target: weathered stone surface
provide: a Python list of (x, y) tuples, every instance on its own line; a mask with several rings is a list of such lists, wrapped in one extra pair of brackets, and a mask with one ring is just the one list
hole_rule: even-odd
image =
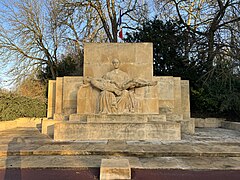
[(100, 180), (110, 180), (123, 179), (128, 180), (126, 179), (131, 179), (131, 169), (129, 163), (130, 162), (126, 159), (102, 159), (101, 163), (100, 172)]
[(52, 119), (54, 115), (55, 111), (56, 94), (56, 81), (54, 80), (49, 80), (48, 91), (48, 105), (47, 118), (51, 118)]
[(65, 122), (61, 122), (54, 125), (54, 140), (60, 141), (73, 140), (112, 140), (110, 139), (117, 140), (175, 140), (181, 140), (180, 124), (173, 122), (167, 122), (145, 123), (133, 123), (129, 122), (129, 123), (89, 123)]

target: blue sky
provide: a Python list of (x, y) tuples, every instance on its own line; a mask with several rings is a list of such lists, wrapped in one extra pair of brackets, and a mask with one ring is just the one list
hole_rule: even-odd
[[(10, 85), (11, 76), (9, 75), (7, 71), (8, 71), (11, 66), (11, 64), (8, 64), (6, 67), (3, 63), (3, 61), (2, 63), (0, 59), (0, 88), (10, 89), (13, 88), (13, 85)], [(4, 9), (3, 2), (4, 4), (4, 0), (1, 0), (0, 3), (0, 11)]]

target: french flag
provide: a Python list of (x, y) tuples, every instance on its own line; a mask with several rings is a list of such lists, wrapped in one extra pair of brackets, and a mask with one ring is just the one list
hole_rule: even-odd
[(122, 19), (121, 21), (122, 13), (120, 8), (119, 21), (118, 19), (119, 23), (118, 21), (119, 26), (119, 30), (118, 34), (119, 38), (123, 40), (123, 36), (122, 27)]

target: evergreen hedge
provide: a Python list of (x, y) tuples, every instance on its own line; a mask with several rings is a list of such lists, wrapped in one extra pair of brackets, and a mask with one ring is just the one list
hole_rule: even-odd
[(0, 92), (0, 121), (7, 120), (13, 120), (22, 117), (45, 117), (46, 115), (46, 103), (38, 99), (34, 99), (27, 97), (21, 96), (14, 93), (8, 92)]

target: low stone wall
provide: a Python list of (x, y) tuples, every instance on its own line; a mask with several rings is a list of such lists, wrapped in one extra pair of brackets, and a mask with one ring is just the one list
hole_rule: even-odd
[(224, 121), (221, 123), (221, 127), (227, 129), (229, 129), (233, 130), (240, 131), (240, 123), (238, 122), (234, 122)]
[(195, 127), (204, 128), (217, 128), (222, 126), (222, 122), (226, 121), (224, 120), (226, 119), (218, 118), (191, 118), (195, 120)]
[(41, 128), (42, 120), (47, 119), (45, 118), (18, 118), (18, 119), (10, 121), (0, 121), (0, 131), (2, 131), (15, 128), (20, 127), (32, 127)]

